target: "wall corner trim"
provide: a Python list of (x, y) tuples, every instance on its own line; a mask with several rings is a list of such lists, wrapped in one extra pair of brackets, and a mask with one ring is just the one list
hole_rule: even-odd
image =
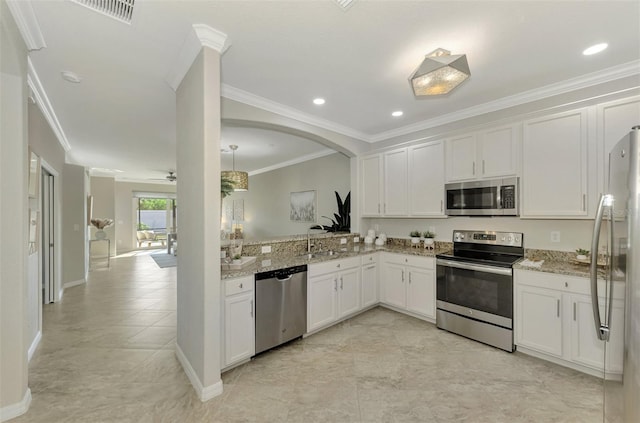
[(27, 388), (22, 400), (20, 402), (13, 404), (0, 408), (0, 422), (3, 422), (12, 419), (21, 415), (27, 412), (31, 403), (32, 397), (31, 392), (29, 388)]
[(184, 370), (187, 376), (195, 390), (199, 399), (203, 402), (207, 401), (223, 393), (223, 384), (221, 380), (214, 384), (206, 387), (203, 386), (186, 356), (183, 352), (177, 342), (175, 346), (176, 355)]
[(7, 0), (7, 4), (25, 43), (29, 51), (39, 50), (43, 48), (47, 47), (33, 8), (31, 2), (18, 0)]
[(38, 331), (35, 337), (28, 350), (28, 361), (30, 362), (42, 338), (42, 330)]
[(174, 91), (176, 91), (203, 46), (217, 51), (220, 55), (224, 54), (231, 44), (228, 39), (227, 35), (204, 24), (193, 24), (192, 29), (187, 35), (184, 42), (178, 57), (174, 65), (165, 78), (165, 79)]

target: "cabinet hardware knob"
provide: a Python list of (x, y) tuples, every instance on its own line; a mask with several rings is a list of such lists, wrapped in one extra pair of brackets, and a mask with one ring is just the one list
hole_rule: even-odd
[(254, 317), (254, 302), (252, 299), (250, 302), (250, 316), (253, 317)]
[(557, 303), (557, 317), (560, 317), (560, 301), (558, 298)]
[(573, 320), (576, 321), (576, 304), (574, 301), (573, 306)]
[(565, 287), (568, 287), (568, 282), (565, 282)]
[(240, 282), (239, 288), (242, 289), (243, 288), (243, 284), (241, 283)]

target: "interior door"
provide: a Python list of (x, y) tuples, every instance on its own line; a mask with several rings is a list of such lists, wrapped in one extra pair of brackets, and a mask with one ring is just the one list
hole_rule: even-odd
[(41, 199), (42, 209), (42, 231), (41, 235), (42, 243), (42, 275), (41, 275), (43, 295), (43, 303), (48, 304), (55, 301), (55, 277), (56, 273), (54, 255), (55, 235), (55, 201), (54, 176), (42, 167), (42, 195)]

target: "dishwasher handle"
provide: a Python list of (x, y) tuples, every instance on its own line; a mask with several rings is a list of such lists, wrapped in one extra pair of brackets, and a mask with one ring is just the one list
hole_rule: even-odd
[(294, 275), (290, 275), (284, 278), (278, 277), (276, 277), (276, 281), (277, 280), (281, 282), (285, 282), (290, 280), (293, 276)]

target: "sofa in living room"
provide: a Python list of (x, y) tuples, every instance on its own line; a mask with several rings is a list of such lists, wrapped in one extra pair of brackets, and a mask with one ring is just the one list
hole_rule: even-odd
[(164, 247), (166, 244), (166, 233), (157, 233), (151, 230), (138, 230), (136, 233), (138, 248), (140, 248), (146, 243), (148, 248), (155, 244), (158, 246)]

